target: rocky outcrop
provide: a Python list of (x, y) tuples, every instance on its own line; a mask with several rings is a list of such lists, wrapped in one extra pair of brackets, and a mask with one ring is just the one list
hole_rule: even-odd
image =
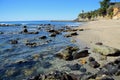
[(65, 60), (72, 60), (81, 58), (86, 57), (91, 53), (88, 53), (88, 50), (84, 50), (80, 51), (79, 48), (75, 47), (68, 47), (66, 48), (61, 50), (55, 55), (58, 57)]
[(120, 50), (110, 47), (102, 45), (95, 45), (93, 49), (93, 52), (103, 54), (101, 55), (108, 56), (120, 56)]

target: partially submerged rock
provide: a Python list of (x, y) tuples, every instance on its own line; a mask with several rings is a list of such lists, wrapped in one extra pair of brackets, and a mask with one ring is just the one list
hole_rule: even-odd
[(0, 34), (4, 34), (4, 33), (0, 31)]
[(16, 40), (10, 40), (10, 44), (18, 44), (18, 41)]
[(39, 32), (37, 31), (33, 31), (35, 32), (27, 32), (27, 34), (39, 34)]
[(66, 34), (65, 33), (64, 37), (70, 37), (78, 35), (77, 32), (74, 32)]
[(68, 67), (72, 70), (80, 70), (81, 66), (81, 65), (77, 63), (73, 65), (68, 65)]
[(56, 33), (52, 33), (48, 36), (52, 37), (56, 37)]
[(39, 37), (39, 39), (46, 39), (48, 37), (44, 36), (40, 36), (42, 37)]
[(88, 50), (86, 50), (78, 51), (80, 50), (76, 47), (68, 47), (66, 48), (61, 50), (55, 55), (58, 57), (65, 60), (72, 60), (81, 58), (86, 57), (91, 53), (88, 53)]
[(30, 47), (36, 47), (37, 45), (37, 43), (35, 42), (30, 42), (32, 43), (29, 42), (25, 44)]

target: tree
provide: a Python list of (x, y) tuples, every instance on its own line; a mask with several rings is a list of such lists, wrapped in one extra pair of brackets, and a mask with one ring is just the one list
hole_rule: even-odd
[(104, 0), (100, 2), (100, 6), (101, 6), (99, 10), (101, 16), (102, 14), (103, 18), (107, 13), (107, 9), (109, 8), (110, 0)]

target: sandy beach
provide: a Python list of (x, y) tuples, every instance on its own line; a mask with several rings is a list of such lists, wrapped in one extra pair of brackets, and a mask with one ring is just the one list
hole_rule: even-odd
[(79, 29), (80, 28), (84, 29), (84, 31), (79, 31), (78, 33), (79, 35), (75, 37), (78, 43), (79, 43), (79, 41), (85, 42), (87, 45), (91, 46), (98, 42), (102, 42), (104, 45), (119, 49), (120, 49), (120, 20), (99, 20), (97, 21), (93, 21), (89, 22), (86, 24), (82, 25), (82, 28), (80, 25)]

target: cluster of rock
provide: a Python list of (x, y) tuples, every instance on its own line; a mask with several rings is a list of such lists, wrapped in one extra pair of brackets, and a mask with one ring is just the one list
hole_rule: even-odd
[(24, 26), (23, 31), (22, 29), (21, 33), (30, 34), (39, 34), (39, 32), (38, 31), (30, 32), (28, 31), (27, 26)]
[(58, 52), (57, 53), (55, 56), (65, 60), (72, 60), (84, 57), (87, 57), (90, 53), (89, 54), (88, 50), (79, 50), (79, 48), (78, 47), (74, 47), (68, 46), (67, 48), (63, 49)]
[[(66, 66), (69, 66), (71, 70), (80, 70), (82, 73), (78, 75), (70, 73), (67, 73), (63, 71), (55, 71), (43, 74), (40, 74), (36, 76), (31, 76), (33, 77), (26, 79), (29, 80), (115, 80), (113, 77), (113, 75), (118, 76), (120, 76), (120, 58), (116, 59), (115, 61), (111, 62), (100, 68), (99, 69), (97, 73), (87, 72), (85, 68), (82, 68), (80, 64), (68, 65)], [(89, 59), (90, 63), (91, 62), (95, 61), (95, 59), (91, 57)]]
[(21, 26), (21, 24), (7, 24), (1, 23), (0, 26), (3, 26), (5, 27), (8, 26), (6, 27), (11, 26)]

